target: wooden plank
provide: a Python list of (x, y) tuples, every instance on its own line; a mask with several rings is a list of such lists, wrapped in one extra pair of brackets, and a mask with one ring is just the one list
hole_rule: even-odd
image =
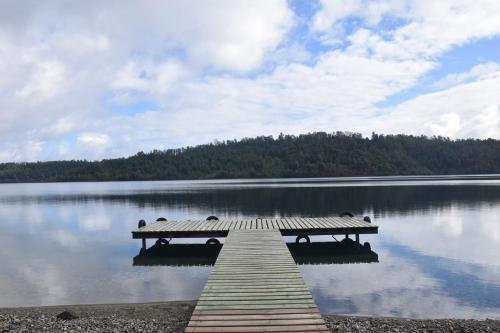
[(275, 291), (273, 292), (279, 291), (283, 292), (290, 291), (303, 291), (307, 292), (309, 290), (304, 286), (263, 286), (258, 285), (254, 286), (240, 286), (242, 287), (236, 286), (237, 287), (231, 286), (227, 286), (225, 290), (222, 286), (212, 285), (214, 286), (205, 286), (204, 291), (211, 292), (223, 292), (225, 291), (230, 292), (234, 291), (239, 292), (264, 292)]
[(217, 310), (203, 311), (199, 311), (195, 308), (192, 315), (225, 315), (248, 314), (262, 314), (266, 315), (283, 314), (311, 313), (318, 313), (319, 315), (319, 311), (317, 308), (309, 309), (281, 309), (247, 310)]
[[(195, 321), (206, 320), (229, 320), (227, 321), (236, 320), (245, 320), (254, 319), (258, 320), (267, 319), (275, 319), (279, 320), (290, 319), (309, 319), (307, 318), (315, 319), (319, 319), (323, 317), (318, 313), (278, 313), (276, 314), (234, 314), (218, 315), (202, 314), (198, 315), (194, 314), (192, 315), (191, 320), (197, 320)], [(206, 310), (201, 313), (207, 312)]]
[(277, 319), (271, 318), (255, 319), (251, 319), (229, 320), (225, 318), (218, 320), (208, 320), (205, 318), (201, 320), (194, 320), (191, 326), (205, 327), (208, 326), (262, 326), (295, 325), (307, 325), (324, 324), (324, 320), (320, 318), (312, 318), (290, 319)]
[(304, 300), (311, 300), (311, 295), (303, 294), (297, 294), (285, 295), (277, 294), (273, 292), (269, 295), (255, 294), (246, 294), (228, 295), (224, 293), (218, 294), (213, 294), (207, 295), (205, 294), (199, 298), (199, 301), (208, 301), (206, 302), (215, 301), (237, 301), (243, 298), (248, 301), (269, 301)]
[(221, 220), (221, 222), (220, 227), (219, 225), (220, 230), (227, 230), (226, 227), (228, 223), (229, 225), (230, 221), (231, 220)]
[(289, 221), (285, 218), (286, 219), (282, 219), (282, 221), (285, 226), (284, 230), (287, 230), (292, 229), (294, 228), (290, 225), (291, 224), (287, 222)]
[(313, 220), (317, 227), (317, 229), (327, 228), (327, 226), (324, 222), (324, 219), (320, 218), (310, 218), (310, 220)]
[(330, 217), (326, 218), (326, 219), (330, 226), (330, 228), (339, 228), (339, 226), (340, 228), (339, 221), (337, 221), (336, 217)]
[[(295, 270), (291, 266), (279, 268), (273, 267), (268, 270), (260, 271), (256, 270), (259, 266), (252, 266), (246, 269), (234, 267), (235, 266), (225, 265), (227, 266), (217, 267), (217, 269), (212, 270), (212, 277), (223, 276), (227, 276), (227, 270), (231, 269), (233, 272), (232, 278), (244, 277), (245, 278), (252, 278), (256, 276), (265, 277), (263, 276), (278, 275), (282, 275), (283, 277), (294, 276), (299, 276), (301, 277), (300, 273)], [(261, 265), (261, 267), (267, 267)]]
[(220, 227), (223, 222), (222, 220), (215, 220), (210, 221), (211, 225), (209, 229), (207, 230), (222, 230), (222, 228)]
[(312, 230), (317, 229), (317, 225), (308, 218), (301, 218), (302, 223), (305, 225), (308, 230)]
[[(205, 291), (201, 297), (210, 297), (219, 295), (223, 295), (225, 297), (242, 297), (248, 295), (251, 297), (254, 296), (269, 296), (269, 292), (250, 292), (246, 293), (239, 291), (231, 291), (233, 292), (221, 291), (217, 292)], [(273, 291), (272, 295), (275, 296), (285, 296), (298, 295), (296, 296), (303, 295), (309, 295), (308, 291), (302, 290), (304, 291), (289, 291), (287, 292)]]
[(281, 218), (279, 219), (277, 219), (278, 228), (281, 230), (286, 228), (285, 227), (285, 226)]
[(301, 229), (308, 229), (305, 225), (300, 218), (293, 218), (293, 220), (300, 230)]
[[(232, 277), (234, 278), (243, 277), (252, 279), (256, 277), (276, 276), (287, 276), (285, 277), (293, 276), (297, 276), (301, 277), (300, 273), (296, 272), (292, 267), (285, 269), (276, 269), (274, 268), (269, 270), (261, 271), (262, 272), (256, 271), (252, 266), (252, 269), (243, 270), (239, 271), (229, 267), (233, 273)], [(217, 270), (213, 270), (211, 274), (212, 277), (223, 276), (227, 276), (227, 267), (222, 267), (225, 269), (218, 268)]]
[(289, 225), (287, 226), (289, 227), (284, 230), (292, 230), (297, 229), (295, 225), (293, 223), (289, 218), (285, 218), (287, 219), (284, 219), (285, 224)]
[(296, 225), (297, 229), (304, 229), (304, 226), (300, 223), (300, 219), (296, 218), (291, 218), (292, 222), (293, 220), (294, 225)]
[(196, 220), (187, 220), (189, 221), (184, 221), (182, 227), (179, 228), (179, 231), (193, 230), (192, 229), (200, 222)]
[(179, 231), (189, 230), (196, 222), (195, 221), (191, 221), (187, 220), (189, 221), (184, 222), (182, 227), (179, 228)]
[(305, 304), (303, 303), (275, 304), (227, 304), (223, 304), (201, 305), (197, 305), (199, 310), (238, 310), (243, 308), (248, 310), (269, 309), (282, 309), (286, 306), (287, 309), (291, 309), (295, 308), (299, 309), (308, 308), (316, 308), (316, 304), (312, 303)]
[(289, 218), (287, 219), (286, 219), (288, 223), (292, 228), (290, 229), (300, 229), (295, 223), (294, 219), (293, 218)]
[[(225, 267), (235, 269), (235, 270), (240, 269), (243, 271), (250, 269), (261, 267), (266, 267), (276, 261), (270, 260), (264, 261), (258, 264), (250, 264), (246, 266), (242, 266), (241, 262), (235, 261), (226, 260), (221, 262), (221, 266), (213, 270), (214, 273), (220, 271), (225, 271)], [(277, 270), (282, 270), (288, 268), (293, 270), (295, 268), (288, 264), (282, 264), (274, 267), (270, 267), (270, 271)], [(247, 259), (252, 260), (254, 256), (242, 256), (237, 259), (243, 260)], [(264, 255), (263, 253), (255, 254), (258, 255)], [(280, 257), (275, 257), (278, 258)]]
[(325, 325), (324, 324), (320, 325), (307, 325), (273, 326), (243, 326), (221, 327), (210, 327), (188, 326), (185, 333), (197, 332), (201, 332), (205, 333), (212, 332), (230, 332), (237, 333), (244, 332), (248, 333), (253, 332), (329, 332)]
[(300, 218), (299, 220), (302, 225), (303, 225), (304, 229), (314, 229), (314, 225), (313, 227), (308, 221), (307, 218)]
[(218, 308), (228, 306), (237, 306), (244, 309), (246, 305), (250, 305), (257, 306), (260, 308), (264, 308), (270, 305), (278, 305), (283, 308), (287, 307), (294, 304), (307, 305), (315, 306), (314, 302), (312, 298), (306, 299), (299, 298), (295, 299), (248, 299), (245, 295), (244, 300), (240, 298), (236, 300), (229, 300), (224, 298), (218, 299), (202, 300), (198, 300), (197, 305), (201, 307), (204, 306), (216, 307)]
[(225, 230), (229, 231), (231, 229), (231, 225), (232, 225), (234, 221), (232, 220), (228, 220), (224, 227), (224, 231)]

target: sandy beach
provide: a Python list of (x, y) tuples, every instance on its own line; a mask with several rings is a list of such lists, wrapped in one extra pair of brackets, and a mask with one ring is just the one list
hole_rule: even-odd
[[(178, 301), (170, 302), (118, 304), (77, 305), (15, 308), (0, 308), (0, 332), (135, 332), (183, 332), (188, 322), (195, 305), (196, 301)], [(323, 315), (331, 332), (500, 332), (500, 320), (459, 320), (455, 319), (421, 320), (398, 318)], [(66, 311), (67, 317), (76, 316), (72, 319), (60, 319), (56, 316)]]

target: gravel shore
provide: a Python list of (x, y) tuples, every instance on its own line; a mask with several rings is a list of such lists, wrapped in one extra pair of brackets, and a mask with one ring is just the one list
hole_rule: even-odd
[(434, 332), (500, 332), (500, 321), (496, 320), (464, 320), (450, 319), (428, 320), (422, 320), (398, 318), (372, 317), (342, 316), (332, 315), (323, 315), (324, 319), (332, 332), (423, 332), (429, 333)]
[[(143, 303), (125, 304), (89, 305), (56, 306), (21, 308), (8, 308), (0, 309), (0, 333), (11, 332), (142, 332), (146, 333), (155, 332), (183, 332), (188, 322), (196, 302), (192, 301), (182, 302)], [(57, 315), (67, 310), (78, 318), (70, 320), (57, 319)]]
[[(195, 305), (194, 301), (98, 305), (82, 305), (16, 308), (6, 308), (0, 309), (0, 333), (11, 332), (149, 332), (183, 332), (188, 322)], [(325, 320), (332, 332), (477, 332), (500, 332), (500, 320), (450, 320), (446, 319), (438, 320), (419, 320), (395, 318), (324, 315)], [(78, 317), (73, 319), (60, 319), (56, 317), (64, 312), (63, 317), (67, 318)]]

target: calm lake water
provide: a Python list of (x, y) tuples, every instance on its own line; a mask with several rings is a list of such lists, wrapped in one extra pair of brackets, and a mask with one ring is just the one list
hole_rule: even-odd
[[(208, 216), (252, 218), (258, 217), (335, 216), (346, 209), (358, 216), (370, 215), (379, 228), (379, 235), (361, 235), (361, 242), (369, 241), (373, 250), (378, 253), (379, 262), (366, 264), (305, 265), (299, 267), (318, 305), (323, 312), (366, 315), (400, 316), (420, 318), (447, 317), (476, 318), (500, 318), (500, 177), (459, 180), (452, 178), (389, 177), (369, 178), (203, 181), (113, 182), (105, 183), (0, 184), (0, 242), (2, 249), (0, 276), (0, 307), (86, 303), (140, 302), (197, 299), (208, 276), (211, 267), (132, 266), (132, 258), (139, 253), (140, 241), (131, 239), (131, 230), (136, 228), (139, 218), (150, 222), (161, 216), (171, 219), (204, 218)], [(320, 237), (312, 240), (326, 240)]]

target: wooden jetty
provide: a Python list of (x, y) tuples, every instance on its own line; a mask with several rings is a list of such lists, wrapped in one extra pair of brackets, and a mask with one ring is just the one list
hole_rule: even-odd
[(278, 332), (301, 331), (328, 332), (324, 322), (279, 231), (280, 230), (231, 230), (199, 299), (188, 326), (185, 332)]
[(198, 301), (186, 330), (187, 333), (202, 332), (329, 332), (320, 313), (282, 236), (297, 236), (297, 242), (303, 239), (310, 243), (309, 235), (345, 235), (354, 234), (359, 245), (359, 234), (378, 233), (378, 227), (370, 223), (369, 219), (359, 219), (348, 216), (342, 217), (316, 218), (257, 219), (249, 220), (167, 221), (163, 219), (148, 226), (140, 220), (138, 230), (133, 231), (133, 238), (142, 239), (144, 253), (146, 238), (158, 238), (158, 245), (169, 243), (165, 238), (184, 237), (226, 237), (207, 282)]

